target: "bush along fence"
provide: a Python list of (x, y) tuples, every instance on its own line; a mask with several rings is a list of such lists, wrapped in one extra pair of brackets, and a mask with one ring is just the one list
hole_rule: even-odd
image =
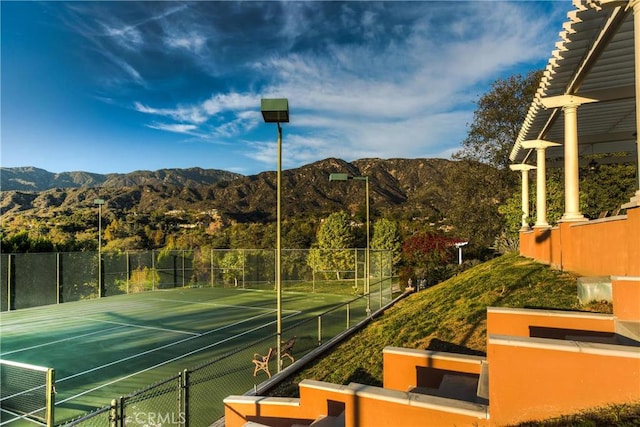
[[(142, 426), (157, 425), (183, 427), (202, 427), (209, 426), (224, 415), (223, 399), (229, 395), (245, 393), (271, 377), (267, 373), (278, 373), (278, 363), (285, 370), (305, 355), (320, 348), (338, 335), (367, 319), (367, 295), (357, 297), (317, 316), (283, 330), (282, 339), (296, 343), (286, 352), (290, 357), (283, 354), (279, 362), (275, 352), (277, 335), (272, 335), (239, 347), (220, 357), (180, 373), (135, 392), (112, 400), (110, 404), (71, 420), (57, 420), (57, 426), (107, 427)], [(390, 305), (391, 287), (390, 282), (371, 284), (371, 301), (384, 301), (385, 306)], [(272, 356), (266, 360), (266, 369), (256, 370), (253, 361), (258, 356), (266, 356), (271, 352)], [(375, 309), (381, 309), (382, 305), (374, 304)]]
[[(100, 254), (93, 252), (0, 254), (0, 310), (5, 311), (114, 295), (180, 287), (232, 287), (273, 289), (275, 284), (275, 249), (195, 249), (191, 250), (157, 250), (114, 253), (104, 252)], [(345, 282), (351, 282), (354, 296), (365, 292), (366, 249), (354, 249), (311, 249), (307, 250), (287, 249), (282, 250), (281, 275), (284, 290), (319, 292), (328, 291), (338, 283), (343, 289)], [(392, 254), (385, 250), (370, 250), (370, 280), (390, 279), (392, 272)]]

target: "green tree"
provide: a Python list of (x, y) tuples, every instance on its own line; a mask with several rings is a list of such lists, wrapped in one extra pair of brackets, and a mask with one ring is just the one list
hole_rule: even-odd
[(225, 281), (232, 281), (237, 288), (238, 284), (238, 280), (243, 277), (246, 260), (244, 250), (231, 250), (225, 253), (225, 254), (220, 262), (220, 266), (222, 269), (223, 277)]
[(628, 201), (635, 191), (636, 179), (635, 175), (636, 171), (635, 165), (627, 164), (604, 164), (598, 165), (597, 163), (592, 167), (581, 168), (580, 173), (580, 192), (581, 210), (584, 215), (592, 219), (596, 218), (602, 213), (612, 214), (619, 210), (620, 206)]
[[(542, 75), (539, 70), (523, 76), (518, 74), (505, 79), (496, 80), (489, 91), (480, 97), (466, 138), (462, 143), (463, 149), (454, 154), (454, 158), (468, 161), (465, 172), (451, 176), (449, 181), (454, 197), (450, 197), (446, 217), (446, 223), (452, 226), (456, 235), (469, 240), (471, 253), (481, 257), (486, 248), (496, 245), (500, 247), (513, 246), (513, 226), (504, 216), (509, 206), (504, 206), (517, 189), (517, 175), (508, 170), (510, 150), (517, 137)], [(495, 169), (483, 168), (484, 164)]]
[(314, 271), (335, 271), (337, 280), (341, 280), (341, 272), (353, 270), (355, 261), (353, 251), (348, 249), (353, 247), (355, 238), (350, 219), (348, 215), (345, 211), (339, 211), (331, 214), (323, 221), (318, 231), (316, 243), (310, 252), (307, 262), (312, 267)]
[(509, 156), (511, 148), (516, 140), (522, 123), (526, 117), (528, 109), (538, 87), (543, 71), (535, 71), (523, 76), (519, 74), (503, 79), (496, 80), (492, 85), (490, 91), (481, 96), (477, 103), (477, 107), (467, 136), (462, 143), (463, 148), (452, 156), (458, 159), (473, 160), (488, 164), (500, 169), (507, 169), (509, 164)]
[(498, 209), (513, 193), (516, 186), (505, 175), (514, 173), (510, 171), (500, 170), (493, 167), (474, 161), (465, 161), (465, 173), (452, 173), (447, 178), (447, 186), (450, 195), (445, 212), (446, 216), (444, 224), (452, 228), (451, 233), (457, 237), (469, 241), (469, 251), (478, 257), (482, 257), (482, 252), (492, 246), (504, 227), (505, 221)]
[(2, 243), (2, 252), (7, 253), (25, 253), (29, 252), (33, 253), (44, 252), (51, 252), (56, 249), (50, 240), (43, 236), (32, 236), (29, 232), (25, 230), (7, 237), (3, 236)]
[[(402, 249), (402, 244), (398, 224), (394, 221), (384, 218), (374, 221), (373, 236), (371, 240), (371, 245), (372, 249), (381, 249), (390, 251), (392, 258), (392, 264), (394, 268), (398, 265), (401, 259)], [(375, 267), (375, 257), (371, 261), (373, 267)]]
[[(505, 201), (506, 202), (498, 207), (498, 211), (504, 218), (504, 226), (500, 233), (496, 239), (496, 248), (500, 253), (515, 252), (519, 250), (519, 231), (522, 225), (522, 215), (521, 196), (518, 192), (514, 192), (512, 196)], [(527, 220), (530, 221), (530, 215)]]

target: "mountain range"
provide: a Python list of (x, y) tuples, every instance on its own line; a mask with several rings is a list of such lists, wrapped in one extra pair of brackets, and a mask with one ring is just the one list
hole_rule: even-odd
[(10, 168), (0, 167), (0, 191), (44, 191), (57, 188), (69, 188), (98, 187), (111, 188), (160, 183), (187, 186), (214, 184), (223, 180), (230, 180), (243, 176), (235, 173), (220, 170), (208, 170), (200, 168), (178, 169), (165, 169), (154, 171), (137, 171), (125, 174), (99, 174), (79, 171), (71, 172), (54, 173), (34, 167), (20, 167)]
[[(138, 171), (126, 174), (111, 174), (103, 175), (86, 172), (53, 173), (31, 167), (2, 168), (0, 172), (1, 180), (0, 208), (3, 218), (18, 215), (34, 216), (70, 214), (76, 210), (93, 206), (93, 202), (97, 197), (105, 200), (104, 208), (113, 212), (149, 214), (153, 212), (176, 210), (214, 210), (238, 222), (265, 222), (275, 220), (276, 192), (276, 173), (271, 171), (249, 176), (245, 176), (226, 171), (195, 168), (187, 169), (164, 169), (156, 171)], [(404, 216), (431, 217), (442, 217), (451, 199), (457, 197), (455, 179), (467, 170), (467, 162), (438, 159), (362, 159), (351, 162), (330, 158), (282, 172), (282, 213), (287, 217), (298, 217), (322, 215), (341, 209), (355, 212), (364, 210), (365, 185), (363, 181), (330, 182), (328, 178), (331, 173), (347, 173), (352, 176), (367, 176), (369, 180), (371, 211), (383, 214), (400, 213)], [(489, 173), (492, 167), (479, 165)]]

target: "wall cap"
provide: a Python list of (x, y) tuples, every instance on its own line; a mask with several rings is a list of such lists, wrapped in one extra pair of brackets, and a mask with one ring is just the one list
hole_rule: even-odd
[(487, 307), (487, 313), (499, 313), (504, 314), (525, 315), (543, 317), (576, 318), (581, 319), (615, 320), (615, 316), (612, 314), (575, 311), (551, 310), (504, 307)]
[(538, 349), (556, 351), (570, 352), (612, 357), (640, 359), (640, 348), (632, 346), (609, 344), (555, 339), (539, 338), (521, 337), (502, 335), (490, 335), (488, 341), (488, 345), (497, 345)]
[(224, 399), (223, 398), (223, 403), (238, 404), (263, 404), (285, 406), (299, 406), (299, 398), (275, 397), (256, 396), (236, 395), (231, 395)]
[(629, 281), (640, 282), (640, 276), (611, 276), (611, 280), (614, 281)]
[(355, 391), (348, 386), (321, 381), (309, 379), (303, 379), (299, 384), (299, 388), (308, 388), (312, 389), (329, 391), (334, 392), (350, 395), (354, 395)]
[(480, 356), (431, 350), (388, 346), (383, 348), (383, 354), (392, 354), (411, 357), (415, 357), (442, 360), (465, 362), (479, 365), (486, 360), (486, 356)]
[(480, 419), (489, 419), (488, 405), (480, 404), (437, 396), (408, 392), (404, 392), (356, 383), (352, 383), (348, 385), (355, 390), (357, 396), (377, 400), (382, 400), (410, 406), (473, 417)]

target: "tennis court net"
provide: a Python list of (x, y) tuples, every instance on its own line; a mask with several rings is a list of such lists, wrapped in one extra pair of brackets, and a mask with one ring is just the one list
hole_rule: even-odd
[(0, 408), (3, 413), (8, 413), (18, 417), (34, 419), (49, 426), (53, 426), (54, 422), (55, 386), (55, 369), (0, 359)]

